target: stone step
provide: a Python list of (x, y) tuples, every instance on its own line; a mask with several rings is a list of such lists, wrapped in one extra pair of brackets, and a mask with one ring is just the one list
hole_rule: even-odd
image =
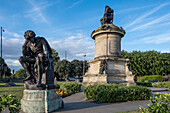
[(160, 88), (154, 87), (146, 87), (150, 89), (151, 89), (152, 92), (163, 92), (168, 91), (164, 88)]
[(153, 92), (152, 94), (158, 93), (162, 94), (166, 94), (165, 93), (169, 94), (170, 92), (166, 91), (162, 91), (164, 92)]

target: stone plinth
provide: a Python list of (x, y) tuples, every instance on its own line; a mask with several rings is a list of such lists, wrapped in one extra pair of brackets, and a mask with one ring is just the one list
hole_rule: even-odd
[(48, 113), (63, 107), (63, 103), (62, 98), (58, 95), (56, 94), (56, 90), (54, 89), (50, 89), (52, 90), (24, 90), (23, 94), (23, 98), (21, 100), (21, 108), (23, 112), (28, 113)]
[(131, 70), (130, 72), (127, 65), (129, 61), (128, 59), (117, 58), (109, 59), (108, 58), (104, 60), (108, 61), (107, 62), (107, 68), (103, 74), (100, 74), (100, 70), (101, 66), (100, 66), (103, 59), (95, 59), (91, 61), (87, 62), (89, 63), (89, 67), (87, 72), (83, 77), (83, 86), (87, 86), (91, 84), (101, 83), (105, 84), (110, 83), (119, 83), (124, 84), (130, 86), (128, 85), (133, 85), (135, 84), (133, 78), (134, 80), (134, 74), (133, 76)]

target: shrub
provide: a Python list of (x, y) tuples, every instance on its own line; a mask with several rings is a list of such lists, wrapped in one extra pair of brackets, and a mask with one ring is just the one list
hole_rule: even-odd
[(111, 90), (113, 88), (123, 87), (123, 85), (113, 84), (96, 84), (94, 85), (90, 85), (83, 90), (83, 91), (88, 99), (91, 99), (96, 100), (97, 99), (97, 95), (98, 93), (103, 91), (104, 90), (108, 90), (106, 89)]
[(152, 83), (150, 82), (136, 82), (136, 85), (141, 86), (152, 87)]
[(170, 109), (169, 110), (168, 106), (170, 103), (170, 94), (161, 94), (157, 93), (159, 94), (154, 94), (153, 97), (150, 98), (150, 103), (152, 104), (148, 104), (146, 109), (145, 109), (142, 107), (140, 108), (142, 112), (143, 113), (169, 113)]
[(163, 77), (164, 81), (170, 81), (170, 76), (165, 76)]
[(4, 107), (8, 107), (8, 108), (10, 112), (11, 113), (16, 113), (20, 111), (20, 105), (19, 101), (15, 96), (11, 95), (3, 95), (1, 96), (0, 97), (0, 112), (4, 110)]
[(152, 83), (152, 86), (155, 87), (160, 87), (165, 88), (170, 91), (170, 82), (155, 82), (157, 83)]
[(148, 76), (139, 77), (137, 77), (141, 79), (139, 80), (137, 81), (139, 82), (154, 82), (163, 81), (163, 79), (164, 81), (163, 76), (157, 75), (146, 75)]
[(112, 102), (122, 102), (126, 101), (141, 100), (149, 99), (150, 98), (151, 90), (143, 87), (137, 86), (133, 86), (127, 87), (120, 85), (114, 85), (108, 84), (110, 85), (106, 85), (94, 84), (96, 85), (91, 85), (85, 88), (84, 90), (85, 96), (86, 94), (87, 99), (91, 99), (98, 102), (105, 102), (103, 103), (107, 102), (111, 103)]
[(76, 82), (67, 82), (61, 83), (63, 82), (58, 82), (56, 85), (57, 89), (61, 89), (67, 91), (72, 91), (74, 93), (79, 92), (81, 89), (81, 84), (79, 84)]
[(60, 87), (61, 83), (57, 82), (56, 85), (56, 89), (60, 89)]

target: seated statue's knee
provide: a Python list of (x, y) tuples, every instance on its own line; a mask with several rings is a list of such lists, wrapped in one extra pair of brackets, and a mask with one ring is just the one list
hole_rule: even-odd
[(22, 62), (23, 57), (22, 55), (19, 59), (20, 62)]
[(20, 62), (24, 62), (25, 61), (25, 57), (21, 56), (19, 59)]

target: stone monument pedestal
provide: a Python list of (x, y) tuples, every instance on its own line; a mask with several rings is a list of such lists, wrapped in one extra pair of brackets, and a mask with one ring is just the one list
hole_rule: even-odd
[(84, 75), (83, 80), (83, 86), (87, 86), (91, 84), (104, 84), (113, 83), (117, 84), (120, 83), (128, 86), (133, 85), (135, 85), (134, 80), (134, 74), (133, 76), (131, 70), (130, 72), (127, 65), (129, 61), (128, 59), (116, 58), (112, 58), (114, 59), (105, 59), (107, 63), (107, 68), (101, 75), (99, 71), (100, 71), (101, 66), (100, 66), (103, 59), (95, 59), (91, 61), (88, 62), (90, 66), (87, 73)]
[(21, 100), (21, 108), (23, 112), (28, 113), (48, 113), (63, 107), (64, 105), (64, 104), (61, 97), (60, 96), (56, 94), (56, 90), (55, 89), (47, 90), (27, 90), (25, 89), (23, 93), (23, 98)]
[(111, 23), (106, 23), (104, 24), (103, 24), (98, 28), (92, 32), (91, 36), (95, 41), (95, 56), (94, 60), (89, 61), (89, 66), (88, 70), (84, 76), (83, 77), (83, 86), (87, 86), (91, 84), (96, 84), (101, 83), (105, 84), (110, 83), (119, 83), (124, 84), (128, 86), (131, 85), (135, 85), (134, 78), (134, 76), (128, 67), (129, 60), (121, 58), (121, 39), (125, 34), (125, 32), (121, 26), (120, 28)]

